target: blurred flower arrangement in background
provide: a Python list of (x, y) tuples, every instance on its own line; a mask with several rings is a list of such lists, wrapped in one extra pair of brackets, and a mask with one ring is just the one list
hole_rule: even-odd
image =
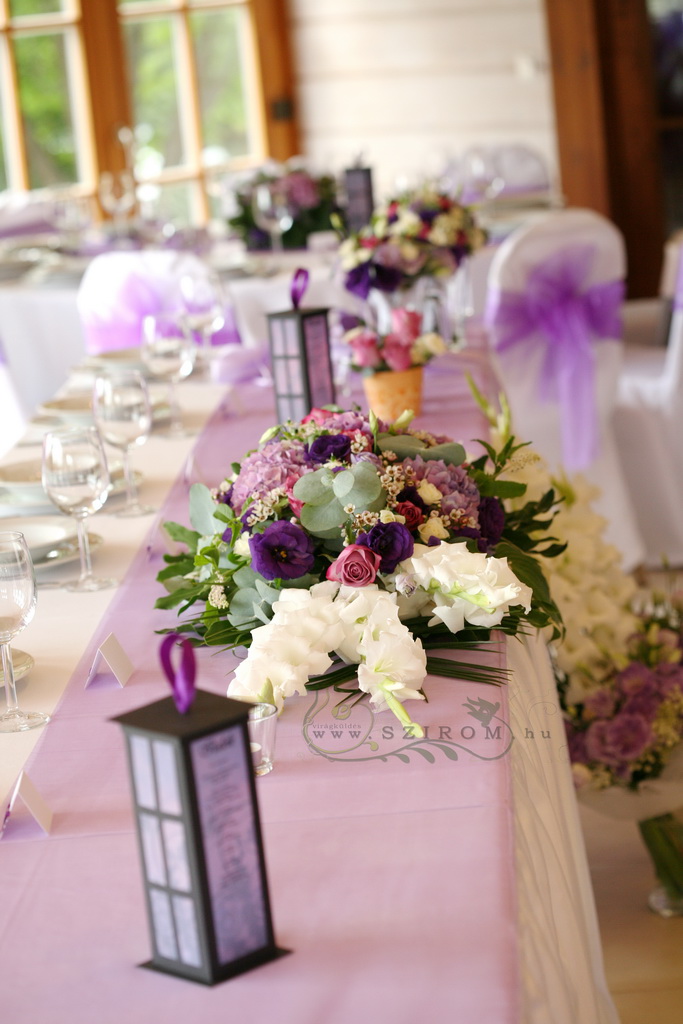
[(259, 185), (267, 185), (276, 190), (291, 214), (292, 224), (282, 235), (283, 247), (291, 249), (305, 249), (309, 235), (315, 232), (335, 230), (339, 214), (337, 182), (332, 174), (314, 175), (307, 170), (298, 157), (284, 164), (272, 163), (226, 180), (225, 187), (227, 193), (224, 205), (228, 226), (234, 236), (242, 239), (249, 250), (267, 250), (270, 246), (269, 233), (256, 224), (253, 207), (254, 192)]
[(345, 288), (362, 299), (367, 299), (372, 289), (387, 293), (408, 289), (419, 279), (424, 277), (441, 278), (452, 276), (465, 258), (486, 243), (486, 233), (477, 223), (473, 210), (431, 185), (425, 185), (376, 207), (369, 224), (343, 241), (339, 249)]

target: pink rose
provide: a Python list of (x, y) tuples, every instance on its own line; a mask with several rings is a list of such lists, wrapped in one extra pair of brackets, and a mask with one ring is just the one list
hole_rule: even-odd
[(352, 350), (354, 363), (358, 366), (362, 367), (373, 368), (377, 366), (381, 363), (382, 358), (378, 348), (378, 337), (376, 333), (368, 329), (362, 329), (349, 338), (349, 343)]
[(317, 407), (313, 407), (309, 413), (302, 419), (301, 423), (306, 423), (310, 421), (315, 422), (317, 425), (322, 426), (326, 423), (330, 416), (330, 412), (326, 410)]
[(285, 489), (290, 507), (294, 516), (299, 517), (304, 503), (296, 498), (293, 493), (294, 486), (300, 477), (300, 475), (290, 474), (287, 477), (284, 483), (284, 489)]
[(380, 566), (381, 558), (379, 554), (367, 547), (351, 544), (344, 548), (339, 556), (329, 567), (327, 571), (327, 579), (339, 582), (347, 586), (360, 587), (373, 583)]
[(411, 349), (411, 343), (405, 344), (398, 335), (390, 334), (385, 337), (382, 353), (384, 359), (391, 370), (398, 371), (408, 370), (412, 366)]
[(391, 315), (392, 333), (397, 335), (404, 344), (412, 344), (420, 336), (422, 328), (422, 314), (418, 311), (402, 307), (391, 310)]

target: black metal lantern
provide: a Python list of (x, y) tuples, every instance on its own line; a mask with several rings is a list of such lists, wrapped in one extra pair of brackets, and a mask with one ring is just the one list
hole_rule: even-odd
[(269, 343), (278, 421), (300, 421), (314, 407), (321, 407), (335, 403), (335, 390), (330, 350), (328, 308), (298, 308), (308, 279), (308, 271), (297, 270), (292, 285), (293, 309), (268, 314)]
[(374, 209), (374, 202), (372, 172), (370, 168), (357, 166), (347, 169), (344, 173), (346, 199), (345, 216), (347, 227), (352, 232), (358, 231), (369, 223)]
[(248, 731), (248, 705), (197, 689), (190, 710), (180, 715), (172, 696), (115, 718), (124, 728), (153, 952), (152, 959), (142, 966), (212, 985), (284, 954), (275, 945)]

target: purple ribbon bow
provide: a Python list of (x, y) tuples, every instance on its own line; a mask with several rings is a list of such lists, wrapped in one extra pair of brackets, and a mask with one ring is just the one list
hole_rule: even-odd
[[(172, 633), (167, 635), (161, 643), (159, 655), (163, 670), (170, 684), (176, 707), (181, 714), (185, 714), (189, 709), (194, 699), (196, 690), (195, 686), (196, 664), (194, 649), (190, 641), (177, 633)], [(180, 647), (182, 651), (179, 667), (175, 668), (172, 662), (172, 651), (176, 645)]]
[(538, 396), (541, 401), (555, 400), (560, 404), (563, 459), (565, 467), (571, 471), (584, 469), (595, 459), (598, 447), (594, 341), (622, 337), (620, 310), (624, 294), (624, 282), (617, 280), (590, 285), (586, 284), (595, 256), (594, 246), (573, 245), (551, 256), (529, 272), (523, 292), (497, 292), (490, 296), (486, 317), (498, 351), (502, 352), (527, 341), (544, 347), (544, 356), (538, 383)]
[(290, 288), (290, 293), (292, 304), (294, 309), (298, 309), (301, 301), (308, 286), (310, 274), (308, 270), (304, 268), (297, 268), (293, 276)]

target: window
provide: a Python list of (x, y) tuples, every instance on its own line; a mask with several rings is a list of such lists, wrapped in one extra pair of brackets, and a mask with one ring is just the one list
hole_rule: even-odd
[(101, 172), (117, 173), (133, 165), (141, 202), (157, 205), (159, 214), (183, 222), (202, 223), (209, 217), (216, 183), (227, 170), (253, 165), (270, 156), (281, 159), (296, 154), (296, 125), (293, 118), (285, 0), (0, 0), (0, 188), (27, 189), (70, 187), (77, 193), (95, 196)]

